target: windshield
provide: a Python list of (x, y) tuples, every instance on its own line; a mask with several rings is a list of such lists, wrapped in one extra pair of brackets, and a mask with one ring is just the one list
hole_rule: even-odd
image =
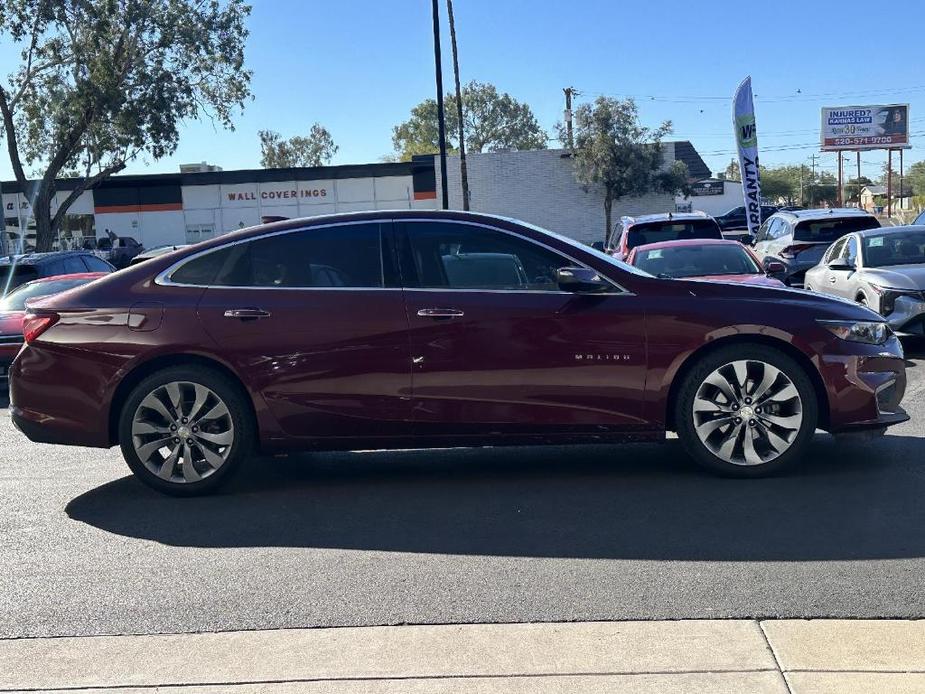
[(875, 217), (862, 217), (852, 217), (804, 221), (797, 224), (794, 233), (794, 241), (827, 243), (831, 243), (845, 235), (853, 232), (881, 227)]
[(864, 237), (862, 243), (862, 254), (865, 267), (882, 267), (894, 265), (917, 264), (925, 263), (925, 229), (901, 232), (890, 232), (873, 236)]
[(729, 245), (704, 245), (700, 246), (690, 245), (665, 248), (643, 249), (637, 252), (634, 263), (639, 267), (656, 276), (679, 278), (715, 275), (728, 275), (761, 274), (760, 269), (744, 247)]
[(23, 311), (28, 300), (39, 297), (54, 295), (81, 285), (88, 283), (90, 279), (72, 279), (66, 280), (35, 282), (23, 285), (5, 297), (0, 303), (0, 311)]
[(710, 219), (697, 220), (669, 221), (637, 224), (628, 229), (627, 248), (631, 249), (640, 246), (659, 242), (686, 239), (700, 239), (704, 238), (717, 239), (723, 238), (721, 230), (714, 220)]

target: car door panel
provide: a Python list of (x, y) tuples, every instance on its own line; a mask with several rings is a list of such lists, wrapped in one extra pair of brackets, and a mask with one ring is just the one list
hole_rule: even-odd
[[(405, 307), (401, 288), (355, 287), (209, 286), (198, 304), (199, 317), (208, 333), (254, 390), (260, 392), (286, 436), (307, 439), (320, 438), (406, 435), (410, 430), (410, 362)], [(312, 275), (328, 281), (340, 271), (330, 263), (312, 264)]]
[[(407, 287), (405, 291), (410, 327), (409, 335), (413, 366), (412, 382), (414, 431), (419, 434), (514, 434), (592, 431), (627, 431), (647, 429), (642, 413), (645, 383), (645, 315), (633, 296), (616, 292), (612, 294), (576, 294), (558, 291), (491, 290)], [(455, 312), (454, 316), (435, 317), (428, 315), (429, 308)]]

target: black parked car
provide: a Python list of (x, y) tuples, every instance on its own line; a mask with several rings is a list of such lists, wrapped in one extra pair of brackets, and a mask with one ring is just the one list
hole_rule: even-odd
[(34, 253), (2, 257), (0, 263), (0, 298), (22, 284), (43, 277), (91, 272), (113, 272), (115, 268), (108, 262), (89, 252), (83, 251), (58, 251), (60, 252)]
[[(747, 229), (748, 226), (745, 206), (738, 206), (714, 218), (724, 232), (736, 230)], [(761, 218), (762, 222), (780, 209), (775, 206), (767, 206), (763, 205), (761, 208)]]

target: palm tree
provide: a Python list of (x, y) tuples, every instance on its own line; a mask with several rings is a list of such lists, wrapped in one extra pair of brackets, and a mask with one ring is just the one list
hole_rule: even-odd
[(463, 107), (460, 79), (455, 23), (452, 0), (447, 0), (447, 6), (451, 39), (455, 85), (457, 114), (458, 118), (461, 183), (462, 187), (463, 209), (469, 211), (469, 192), (464, 132)]

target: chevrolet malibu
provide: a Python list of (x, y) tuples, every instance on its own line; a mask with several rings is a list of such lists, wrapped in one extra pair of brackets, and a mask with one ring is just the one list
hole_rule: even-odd
[(830, 432), (881, 431), (908, 418), (900, 406), (906, 383), (902, 347), (878, 314), (856, 304), (788, 289), (657, 278), (567, 238), (513, 220), (461, 212), (405, 211), (363, 213), (287, 221), (246, 229), (162, 256), (32, 305), (24, 325), (26, 344), (11, 367), (11, 415), (16, 426), (32, 441), (106, 448), (119, 444), (130, 469), (145, 483), (166, 493), (189, 495), (214, 490), (254, 453), (304, 450), (663, 440), (673, 430), (693, 460), (719, 473), (750, 477), (777, 472), (801, 460), (817, 426)]

